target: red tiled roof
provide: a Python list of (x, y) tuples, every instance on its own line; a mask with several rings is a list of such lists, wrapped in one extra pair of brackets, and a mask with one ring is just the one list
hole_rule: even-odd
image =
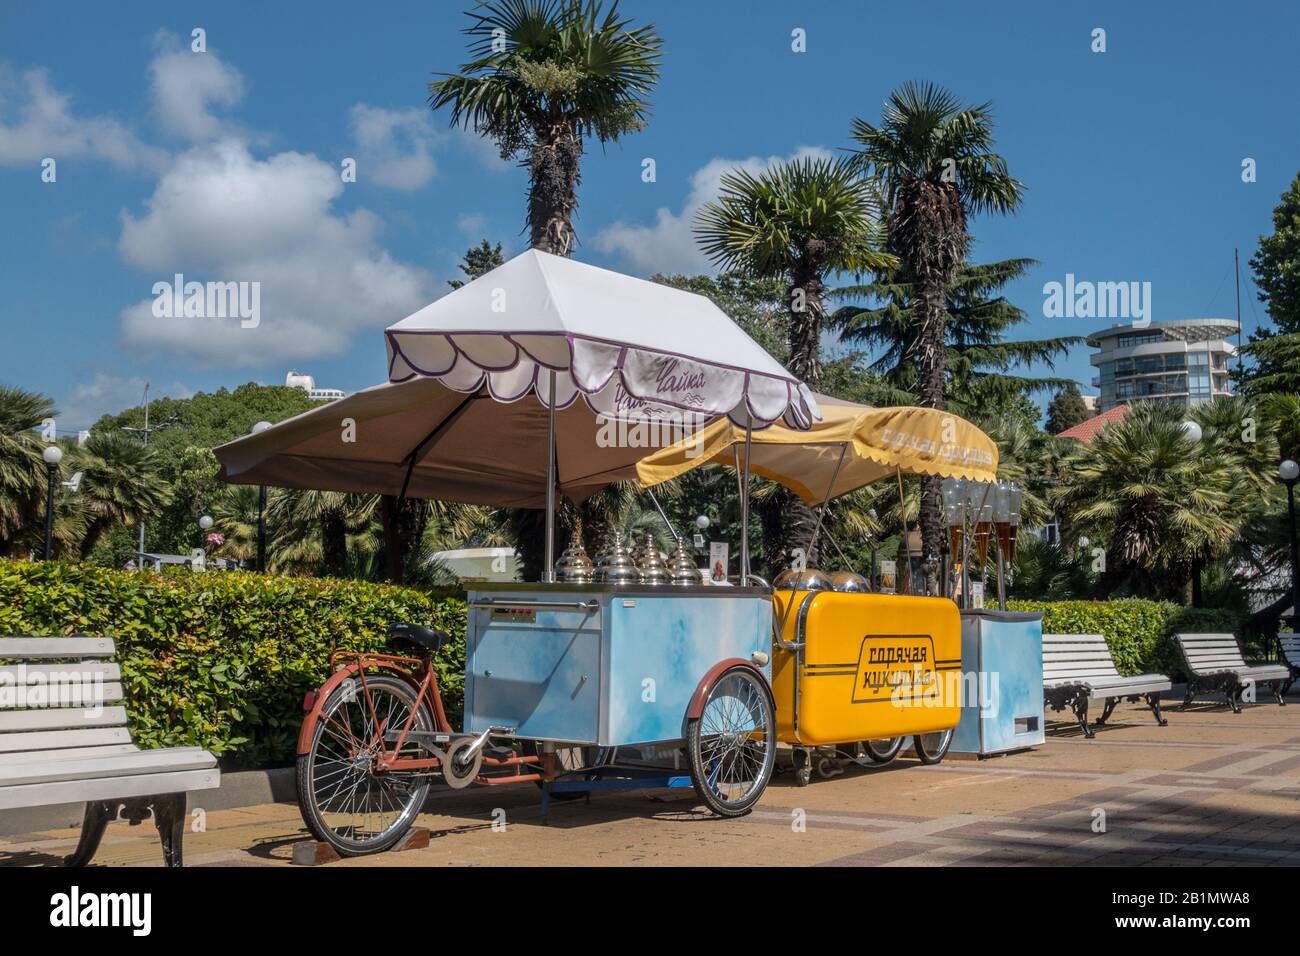
[(1086, 444), (1091, 442), (1104, 427), (1113, 422), (1118, 422), (1124, 418), (1128, 410), (1128, 404), (1121, 404), (1060, 433), (1056, 437), (1076, 439)]

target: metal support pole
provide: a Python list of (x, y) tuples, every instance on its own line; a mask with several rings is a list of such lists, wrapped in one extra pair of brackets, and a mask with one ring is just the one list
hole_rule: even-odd
[(543, 583), (554, 583), (555, 494), (556, 476), (556, 373), (552, 369), (549, 373), (548, 415), (548, 445), (544, 560)]
[(742, 481), (741, 522), (740, 545), (741, 550), (740, 571), (740, 586), (747, 586), (750, 570), (748, 532), (750, 497), (750, 460), (752, 444), (752, 414), (747, 410), (747, 418), (745, 438), (745, 458)]
[(846, 455), (848, 443), (842, 443), (840, 455), (834, 470), (825, 496), (819, 509), (815, 526), (809, 543), (807, 559), (811, 562), (816, 551), (816, 544), (826, 509), (829, 504), (837, 479)]
[(1006, 602), (1005, 573), (1006, 569), (1005, 556), (999, 543), (997, 547), (996, 580), (998, 608), (1004, 611), (1006, 610)]
[(265, 514), (267, 502), (267, 488), (264, 484), (259, 486), (257, 537), (258, 560), (258, 573), (266, 573), (266, 531)]
[(1290, 527), (1290, 549), (1292, 565), (1292, 608), (1293, 622), (1300, 618), (1300, 547), (1297, 540), (1297, 532), (1294, 491), (1296, 481), (1287, 481), (1289, 523)]
[(46, 463), (48, 482), (46, 522), (43, 557), (45, 561), (51, 560), (54, 516), (56, 483), (58, 474), (58, 465)]

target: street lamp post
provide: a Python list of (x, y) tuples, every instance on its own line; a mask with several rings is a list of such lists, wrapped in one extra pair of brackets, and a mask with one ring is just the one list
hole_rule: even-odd
[(1282, 462), (1279, 468), (1279, 477), (1287, 486), (1290, 540), (1292, 609), (1293, 621), (1300, 612), (1300, 546), (1297, 541), (1297, 531), (1294, 490), (1297, 480), (1300, 476), (1300, 466), (1296, 461), (1288, 459)]
[(47, 467), (47, 478), (48, 482), (46, 523), (43, 556), (46, 561), (51, 560), (55, 501), (55, 493), (59, 470), (59, 466), (63, 456), (62, 448), (52, 444), (45, 448), (42, 455)]
[[(265, 484), (259, 486), (257, 534), (257, 561), (259, 573), (266, 573), (266, 537), (265, 514), (267, 499), (267, 489)], [(271, 427), (271, 423), (264, 420), (256, 423), (250, 432), (255, 435)]]

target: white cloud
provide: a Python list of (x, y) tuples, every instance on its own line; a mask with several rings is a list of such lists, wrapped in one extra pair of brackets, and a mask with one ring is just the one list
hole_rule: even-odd
[(54, 88), (45, 69), (30, 69), (18, 76), (0, 63), (0, 165), (36, 167), (47, 156), (61, 162), (70, 159), (92, 158), (125, 169), (162, 170), (168, 163), (166, 152), (141, 142), (132, 132), (111, 117), (75, 114), (72, 109), (72, 98)]
[(181, 353), (203, 364), (255, 366), (297, 361), (344, 352), (358, 332), (384, 326), (427, 303), (432, 298), (433, 278), (424, 270), (394, 261), (378, 242), (382, 221), (365, 209), (345, 215), (331, 208), (344, 189), (336, 167), (314, 156), (290, 151), (257, 160), (242, 141), (227, 140), (192, 148), (162, 177), (139, 218), (124, 211), (119, 249), (125, 260), (149, 274), (146, 289), (181, 272), (187, 281), (260, 282), (260, 325), (245, 329), (237, 319), (155, 318), (152, 294), (122, 311), (124, 337), (132, 344)]
[[(58, 402), (60, 413), (57, 423), (61, 433), (90, 428), (103, 414), (115, 413), (141, 404), (145, 382), (144, 377), (119, 377), (99, 372), (90, 380), (77, 385), (69, 396)], [(160, 388), (156, 382), (151, 387), (150, 400), (165, 396), (177, 399), (193, 396), (193, 390), (180, 382), (174, 382), (170, 387)]]
[(456, 223), (458, 229), (467, 235), (474, 235), (482, 233), (486, 220), (484, 216), (480, 214), (465, 214), (458, 217)]
[(788, 157), (771, 156), (740, 159), (714, 158), (690, 176), (691, 190), (680, 211), (675, 213), (665, 207), (658, 208), (652, 225), (628, 223), (621, 220), (599, 231), (592, 240), (593, 247), (601, 252), (618, 254), (638, 274), (673, 273), (691, 274), (712, 273), (714, 268), (697, 244), (693, 231), (694, 218), (701, 206), (717, 198), (721, 177), (739, 167), (756, 174), (777, 163), (806, 157), (825, 158), (833, 155), (823, 147), (799, 147)]
[(420, 108), (387, 109), (358, 103), (350, 110), (350, 122), (357, 147), (358, 179), (372, 181), (379, 185), (406, 191), (417, 189), (424, 185), (435, 175), (436, 168), (432, 153), (436, 138), (429, 110)]
[(155, 113), (165, 131), (193, 142), (215, 139), (224, 133), (223, 121), (211, 112), (213, 106), (232, 107), (239, 103), (245, 93), (245, 82), (239, 70), (223, 61), (213, 52), (193, 53), (188, 46), (180, 47), (174, 36), (164, 32), (157, 37), (159, 52), (150, 63), (151, 85)]

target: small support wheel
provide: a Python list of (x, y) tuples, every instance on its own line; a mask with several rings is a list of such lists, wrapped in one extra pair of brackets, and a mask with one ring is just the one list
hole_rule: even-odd
[(904, 737), (862, 741), (861, 746), (867, 756), (874, 764), (881, 765), (889, 764), (897, 757), (901, 750), (904, 740)]
[(954, 728), (927, 734), (916, 735), (914, 739), (914, 747), (916, 755), (923, 764), (930, 765), (938, 764), (946, 754), (951, 744), (954, 734)]
[(809, 750), (796, 747), (793, 751), (793, 757), (796, 786), (805, 787), (811, 783), (811, 755)]

